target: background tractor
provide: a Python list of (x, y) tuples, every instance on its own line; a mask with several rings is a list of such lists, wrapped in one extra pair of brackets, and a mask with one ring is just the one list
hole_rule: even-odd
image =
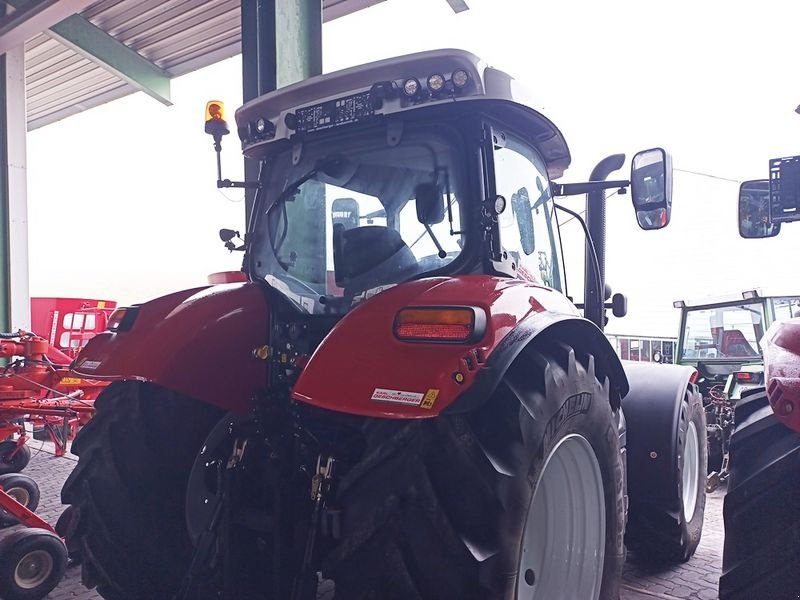
[(800, 305), (800, 296), (762, 296), (756, 289), (742, 292), (741, 298), (687, 305), (685, 301), (676, 301), (673, 305), (681, 310), (680, 328), (675, 363), (694, 367), (698, 373), (697, 384), (703, 397), (708, 429), (708, 471), (707, 490), (711, 491), (728, 477), (728, 448), (734, 425), (734, 406), (744, 391), (764, 386), (763, 352), (759, 342), (773, 322), (791, 319)]
[[(262, 162), (258, 181), (231, 182), (218, 173), (218, 186), (255, 188), (256, 196), (243, 240), (245, 282), (190, 289), (117, 311), (108, 330), (91, 340), (72, 366), (78, 375), (112, 381), (96, 402), (97, 414), (72, 444), (81, 459), (62, 490), (62, 500), (73, 507), (65, 525), (68, 545), (83, 557), (83, 580), (107, 598), (313, 598), (321, 585), (333, 588), (336, 599), (467, 599), (472, 598), (617, 599), (626, 544), (641, 560), (687, 561), (699, 543), (705, 501), (706, 417), (689, 367), (621, 363), (602, 332), (607, 307), (624, 314), (624, 297), (605, 304), (604, 189), (630, 189), (638, 223), (643, 229), (659, 229), (670, 222), (671, 168), (669, 154), (656, 147), (633, 158), (630, 180), (605, 181), (625, 161), (619, 154), (599, 162), (588, 183), (556, 184), (571, 161), (566, 142), (554, 123), (532, 108), (514, 79), (463, 51), (442, 50), (404, 56), (315, 77), (251, 101), (236, 112), (237, 130), (246, 158)], [(584, 317), (568, 298), (557, 218), (561, 209), (576, 216), (588, 231)], [(228, 129), (222, 102), (208, 103), (206, 126), (218, 153)], [(554, 197), (587, 193), (587, 220), (556, 204)], [(222, 231), (234, 250), (236, 232)]]
[[(735, 409), (735, 427), (730, 446), (730, 478), (724, 506), (725, 542), (719, 592), (721, 600), (742, 600), (754, 598), (793, 600), (800, 597), (800, 579), (797, 568), (800, 563), (800, 475), (800, 315), (792, 313), (794, 318), (773, 323), (760, 341), (764, 354), (764, 386), (744, 392)], [(800, 156), (770, 160), (770, 180), (743, 182), (739, 197), (739, 227), (742, 237), (769, 238), (779, 233), (782, 224), (800, 220)], [(754, 204), (765, 208), (766, 226), (757, 232), (750, 231), (745, 224)]]

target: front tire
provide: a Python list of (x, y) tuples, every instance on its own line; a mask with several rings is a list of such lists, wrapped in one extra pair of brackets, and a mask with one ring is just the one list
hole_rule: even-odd
[(556, 347), (547, 353), (528, 347), (510, 368), (491, 399), (470, 415), (449, 415), (412, 423), (373, 419), (365, 423), (366, 450), (361, 461), (342, 480), (335, 503), (343, 510), (343, 539), (324, 564), (324, 574), (335, 581), (337, 599), (356, 600), (453, 600), (457, 599), (616, 600), (623, 561), (623, 473), (617, 424), (609, 399), (609, 387), (595, 378), (593, 356), (577, 356), (572, 349)]
[(695, 553), (701, 537), (706, 497), (705, 488), (707, 465), (706, 419), (701, 396), (694, 385), (690, 384), (686, 389), (681, 403), (674, 445), (676, 454), (668, 459), (674, 462), (670, 496), (656, 500), (649, 499), (641, 501), (632, 495), (625, 541), (627, 546), (639, 560), (650, 562), (685, 562)]
[(186, 485), (192, 464), (207, 434), (223, 414), (219, 410), (156, 385), (137, 382), (118, 382), (107, 387), (96, 400), (96, 416), (79, 432), (71, 451), (79, 456), (79, 462), (62, 489), (62, 501), (74, 507), (72, 520), (62, 526), (72, 534), (67, 540), (70, 549), (81, 556), (83, 584), (94, 588), (106, 599), (171, 598), (178, 587), (190, 561), (192, 550), (184, 519)]

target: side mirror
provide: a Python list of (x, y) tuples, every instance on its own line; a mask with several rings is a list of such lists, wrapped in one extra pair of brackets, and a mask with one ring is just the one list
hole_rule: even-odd
[(533, 225), (532, 208), (527, 188), (523, 187), (516, 192), (512, 194), (511, 199), (512, 210), (517, 222), (523, 251), (526, 255), (530, 255), (535, 249), (534, 229)]
[(781, 223), (772, 223), (770, 217), (770, 185), (769, 180), (752, 180), (743, 182), (740, 186), (738, 204), (738, 224), (740, 236), (744, 238), (768, 238), (779, 234)]
[(655, 148), (639, 152), (633, 158), (631, 169), (631, 193), (638, 224), (643, 230), (652, 230), (664, 228), (670, 222), (672, 198), (672, 167), (670, 155), (661, 148)]
[(360, 226), (360, 207), (357, 201), (351, 198), (337, 198), (332, 202), (331, 215), (333, 225), (342, 224), (345, 229), (351, 229)]
[(438, 184), (434, 183), (423, 183), (417, 185), (414, 190), (416, 205), (417, 218), (419, 222), (425, 225), (432, 225), (440, 223), (444, 220), (445, 214), (445, 205), (442, 191)]

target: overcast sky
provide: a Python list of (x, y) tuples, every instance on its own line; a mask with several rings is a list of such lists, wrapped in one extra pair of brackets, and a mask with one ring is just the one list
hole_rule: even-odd
[[(800, 116), (792, 111), (800, 102), (797, 27), (800, 3), (675, 0), (671, 2), (621, 1), (468, 0), (471, 10), (455, 16), (444, 0), (391, 0), (324, 26), (324, 68), (328, 71), (395, 55), (443, 47), (465, 48), (524, 82), (533, 91), (538, 106), (563, 130), (574, 160), (563, 181), (585, 180), (595, 162), (609, 154), (662, 146), (671, 152), (676, 166), (672, 224), (661, 232), (643, 232), (637, 228), (628, 195), (609, 199), (607, 276), (614, 289), (628, 294), (630, 313), (624, 320), (611, 319), (610, 332), (661, 335), (674, 335), (678, 318), (671, 301), (680, 298), (695, 299), (757, 287), (800, 294), (795, 260), (800, 254), (800, 224), (786, 226), (782, 235), (770, 240), (740, 240), (736, 230), (737, 181), (766, 177), (769, 158), (800, 153)], [(103, 297), (129, 303), (204, 283), (207, 272), (239, 268), (240, 254), (229, 255), (216, 236), (220, 227), (244, 228), (244, 210), (240, 192), (217, 192), (213, 151), (202, 125), (205, 101), (214, 98), (226, 101), (230, 112), (241, 102), (240, 62), (238, 57), (172, 81), (173, 107), (166, 108), (140, 93), (31, 132), (29, 140), (29, 175), (31, 295)], [(574, 221), (564, 228), (571, 294), (582, 294), (582, 239)], [(237, 139), (226, 139), (224, 166), (226, 178), (242, 176)]]

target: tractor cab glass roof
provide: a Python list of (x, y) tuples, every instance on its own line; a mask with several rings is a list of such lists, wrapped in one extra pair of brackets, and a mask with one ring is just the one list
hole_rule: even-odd
[[(363, 299), (388, 287), (429, 273), (444, 272), (459, 257), (466, 242), (460, 137), (448, 128), (406, 123), (401, 136), (389, 140), (386, 124), (349, 133), (319, 134), (298, 143), (275, 144), (275, 150), (265, 159), (261, 193), (257, 202), (249, 269), (254, 277), (265, 281), (288, 297), (298, 309), (310, 314), (343, 313)], [(419, 220), (417, 204), (424, 195), (427, 203), (439, 204), (438, 217)]]

